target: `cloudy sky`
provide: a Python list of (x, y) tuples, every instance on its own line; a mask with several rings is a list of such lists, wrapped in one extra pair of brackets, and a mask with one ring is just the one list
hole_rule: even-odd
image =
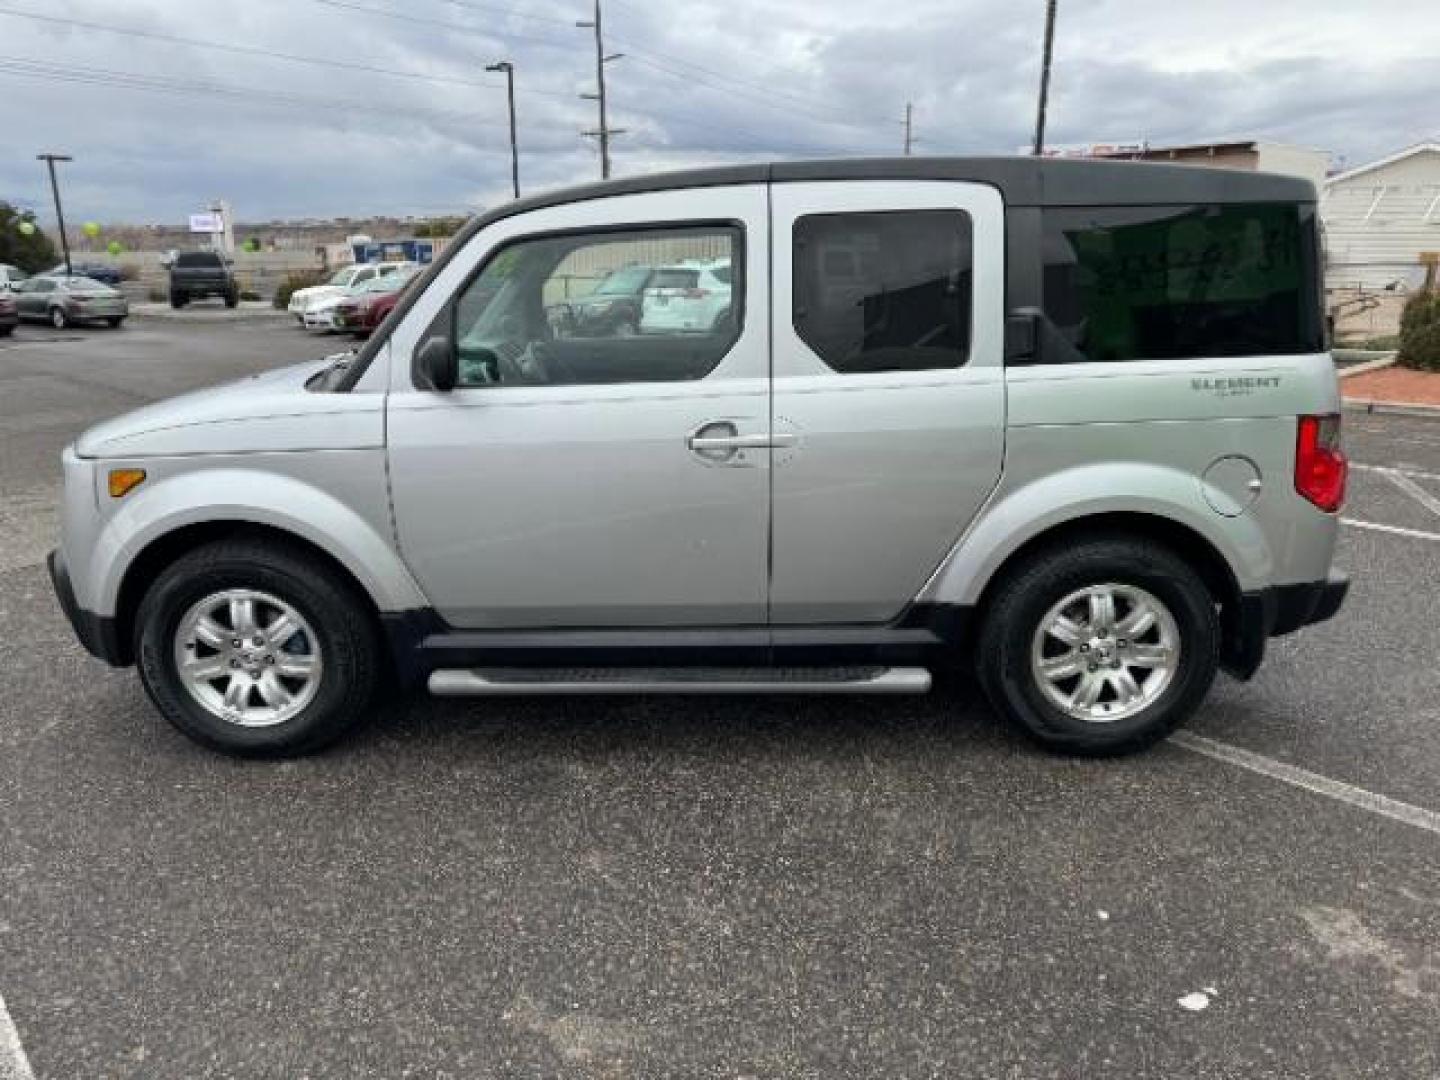
[[(484, 64), (506, 57), (516, 63), (523, 188), (535, 190), (598, 177), (598, 155), (580, 131), (595, 124), (595, 106), (577, 96), (594, 88), (593, 39), (573, 23), (590, 14), (585, 0), (0, 0), (0, 197), (49, 213), (48, 189), (36, 151), (74, 154), (64, 173), (68, 217), (106, 221), (177, 221), (219, 195), (229, 198), (240, 218), (460, 212), (495, 203), (508, 193), (509, 164), (503, 76), (485, 74)], [(606, 46), (626, 55), (609, 66), (617, 175), (714, 162), (899, 152), (904, 102), (914, 101), (918, 153), (1012, 153), (1028, 142), (1033, 124), (1044, 0), (605, 0)], [(1425, 0), (1060, 0), (1050, 134), (1053, 143), (1196, 141), (1219, 137), (1258, 137), (1324, 148), (1353, 165), (1440, 133), (1440, 10)]]

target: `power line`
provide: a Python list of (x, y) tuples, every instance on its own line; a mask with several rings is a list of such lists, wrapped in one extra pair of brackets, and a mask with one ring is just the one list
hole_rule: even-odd
[(523, 41), (560, 49), (574, 49), (573, 43), (555, 39), (516, 34), (507, 32), (503, 35), (490, 30), (445, 20), (437, 19), (381, 8), (377, 8), (351, 2), (347, 0), (313, 0), (313, 2), (334, 8), (362, 13), (417, 25), (433, 26), (453, 32), (480, 36), (492, 40), (502, 38), (513, 41)]
[(88, 21), (0, 8), (0, 16), (11, 17), (165, 42), (259, 57), (432, 82), (495, 89), (502, 84), (476, 80), (434, 75), (381, 67), (355, 61), (345, 61), (286, 53), (254, 46), (236, 45)]
[(396, 106), (338, 99), (327, 99), (284, 93), (258, 91), (225, 84), (147, 75), (79, 65), (59, 65), (15, 57), (0, 56), (0, 73), (49, 81), (115, 86), (120, 88), (169, 93), (197, 93), (237, 99), (256, 104), (299, 105), (325, 109), (382, 113), (403, 117), (426, 116), (472, 124), (477, 122), (490, 126), (504, 126), (504, 121), (476, 121), (472, 115), (465, 112)]

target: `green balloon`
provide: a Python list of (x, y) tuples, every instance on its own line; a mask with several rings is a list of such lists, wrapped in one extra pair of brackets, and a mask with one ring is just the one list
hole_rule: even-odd
[(108, 243), (107, 248), (108, 253), (113, 256), (117, 256), (121, 254), (124, 249), (122, 244), (117, 240), (113, 240)]
[(21, 220), (18, 225), (18, 229), (23, 235), (30, 236), (36, 233), (36, 226), (32, 221), (26, 220)]
[(100, 225), (96, 222), (91, 221), (83, 223), (82, 230), (85, 235), (92, 238), (97, 237), (101, 231)]

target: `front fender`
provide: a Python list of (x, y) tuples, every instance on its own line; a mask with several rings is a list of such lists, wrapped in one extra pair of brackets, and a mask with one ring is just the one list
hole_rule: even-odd
[[(163, 462), (144, 462), (152, 477), (128, 495), (105, 523), (89, 553), (86, 578), (96, 614), (114, 615), (124, 577), (138, 555), (154, 541), (185, 526), (217, 522), (244, 522), (270, 526), (303, 538), (331, 555), (352, 573), (382, 612), (409, 610), (425, 606), (426, 600), (391, 544), (387, 489), (385, 485), (383, 451), (335, 451), (318, 455), (261, 455), (166, 476)], [(285, 474), (265, 467), (271, 457), (284, 458)], [(324, 479), (292, 475), (297, 471), (324, 471)]]
[(1242, 591), (1262, 587), (1270, 580), (1274, 557), (1263, 532), (1251, 514), (1225, 519), (1205, 502), (1203, 481), (1193, 473), (1170, 467), (1125, 462), (1072, 467), (1010, 487), (1004, 481), (916, 598), (923, 602), (974, 605), (993, 576), (1018, 549), (1048, 529), (1099, 515), (1117, 513), (1144, 514), (1182, 524), (1208, 541), (1227, 563)]

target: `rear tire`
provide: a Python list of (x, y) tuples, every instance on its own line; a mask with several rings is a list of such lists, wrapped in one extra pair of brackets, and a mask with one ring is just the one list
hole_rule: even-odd
[(112, 317), (106, 319), (106, 322), (109, 327), (113, 329), (118, 329), (124, 321), (124, 317)]
[[(1056, 752), (1089, 756), (1119, 755), (1148, 747), (1176, 730), (1204, 700), (1218, 667), (1221, 629), (1215, 602), (1203, 581), (1185, 562), (1163, 546), (1138, 538), (1098, 536), (1037, 552), (999, 582), (983, 627), (976, 657), (979, 680), (994, 707), (1041, 745)], [(1155, 616), (1143, 630), (1136, 612), (1147, 608)], [(1098, 689), (1092, 701), (1082, 689), (1088, 681)], [(1074, 638), (1069, 643), (1050, 631)], [(1103, 615), (1108, 594), (1109, 620)]]
[(66, 329), (71, 323), (68, 316), (62, 307), (56, 306), (50, 309), (49, 319), (50, 323), (55, 329), (60, 330)]
[(15, 327), (12, 325), (0, 326), (0, 338), (7, 337), (14, 331)]
[(239, 294), (234, 292), (228, 292), (224, 298), (225, 306), (232, 309), (237, 307), (239, 302)]
[[(355, 587), (327, 563), (304, 550), (263, 538), (240, 537), (211, 543), (185, 555), (160, 574), (143, 599), (136, 618), (135, 651), (141, 681), (153, 703), (174, 726), (195, 741), (226, 754), (245, 757), (287, 757), (312, 753), (338, 740), (365, 718), (375, 697), (382, 659), (377, 627)], [(185, 663), (211, 660), (219, 670), (212, 680), (181, 674), (182, 656)], [(238, 620), (229, 598), (252, 597), (249, 615)], [(287, 609), (300, 629), (285, 638), (277, 620)], [(216, 614), (204, 623), (196, 613), (213, 610)], [(308, 664), (310, 677), (298, 670)]]
[(188, 297), (184, 292), (172, 291), (169, 298), (172, 308), (177, 309), (183, 308), (188, 302)]

